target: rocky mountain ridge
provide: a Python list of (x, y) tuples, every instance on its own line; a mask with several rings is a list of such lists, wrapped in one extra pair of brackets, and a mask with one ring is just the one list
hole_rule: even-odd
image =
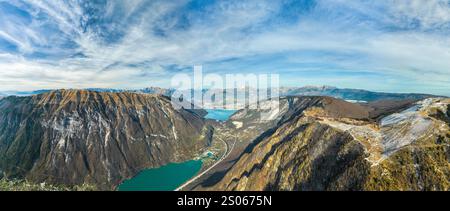
[(58, 90), (43, 94), (26, 97), (7, 97), (0, 101), (0, 170), (8, 177), (17, 177), (39, 182), (43, 181), (51, 183), (70, 185), (93, 184), (102, 189), (111, 189), (127, 178), (146, 168), (157, 167), (172, 162), (177, 162), (191, 159), (204, 148), (208, 146), (211, 129), (207, 125), (202, 117), (193, 112), (185, 110), (173, 110), (169, 98), (159, 95), (128, 93), (112, 93), (76, 90)]
[(356, 109), (343, 109), (342, 105), (330, 110), (335, 114), (329, 112), (329, 107), (317, 104), (305, 108), (291, 118), (274, 127), (271, 133), (265, 133), (258, 138), (258, 142), (249, 146), (219, 182), (206, 190), (450, 190), (450, 127), (448, 123), (450, 99), (436, 98), (421, 101), (414, 104), (408, 109), (386, 114), (380, 119), (370, 119), (370, 113), (371, 109), (367, 108), (367, 113), (362, 109), (356, 116), (348, 111)]

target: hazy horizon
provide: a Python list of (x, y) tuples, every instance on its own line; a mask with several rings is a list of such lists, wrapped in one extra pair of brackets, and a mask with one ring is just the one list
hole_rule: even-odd
[[(81, 88), (66, 88), (44, 89), (40, 89), (34, 90), (36, 89), (28, 90), (0, 90), (0, 94), (3, 94), (26, 93), (42, 91), (66, 90), (96, 90), (94, 89), (103, 90), (101, 89), (108, 90), (129, 91), (135, 91), (144, 89), (149, 88), (173, 89), (176, 89), (174, 88), (168, 87), (152, 86), (147, 86), (149, 87), (135, 88), (101, 88), (97, 87)], [(421, 92), (388, 92), (375, 90), (363, 89), (353, 88), (343, 87), (339, 87), (328, 85), (306, 85), (302, 86), (280, 86), (280, 88), (291, 88), (295, 89), (296, 88), (320, 88), (325, 87), (341, 89), (347, 89), (362, 90), (372, 92), (382, 93), (403, 94), (426, 94), (446, 97), (450, 97), (450, 95), (442, 94), (436, 94)]]

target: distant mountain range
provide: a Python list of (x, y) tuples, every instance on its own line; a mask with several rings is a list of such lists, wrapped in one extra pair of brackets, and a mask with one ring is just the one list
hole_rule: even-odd
[(45, 93), (50, 91), (52, 90), (38, 90), (34, 91), (8, 91), (0, 92), (0, 97), (13, 96), (27, 96), (39, 94)]
[[(281, 87), (279, 90), (281, 96), (327, 96), (350, 101), (353, 102), (371, 102), (379, 100), (403, 100), (407, 99), (414, 100), (418, 100), (437, 96), (429, 94), (407, 93), (393, 93), (375, 92), (358, 89), (344, 89), (328, 86), (307, 86), (305, 87)], [(91, 91), (106, 92), (114, 93), (125, 92), (156, 94), (162, 95), (170, 97), (175, 91), (175, 89), (170, 89), (155, 87), (150, 87), (148, 88), (138, 89), (134, 90), (118, 89), (89, 88), (85, 90)], [(45, 93), (52, 90), (36, 90), (38, 91), (22, 92), (16, 92), (12, 91), (4, 92), (0, 92), (0, 96), (26, 96)], [(224, 92), (227, 93), (231, 93), (232, 89)], [(202, 90), (203, 94), (209, 90)]]
[(280, 88), (280, 96), (327, 96), (345, 100), (364, 102), (371, 102), (381, 100), (403, 100), (407, 99), (418, 100), (436, 96), (428, 94), (406, 93), (394, 93), (374, 92), (365, 90), (357, 89), (341, 89), (336, 87), (326, 86), (317, 87), (315, 86), (308, 86), (299, 88), (293, 87), (284, 87)]

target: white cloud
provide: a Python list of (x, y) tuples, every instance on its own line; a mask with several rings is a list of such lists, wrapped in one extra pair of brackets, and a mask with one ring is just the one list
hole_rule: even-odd
[(410, 21), (416, 20), (420, 22), (425, 29), (433, 29), (441, 27), (445, 24), (448, 29), (450, 20), (450, 8), (449, 6), (450, 2), (447, 0), (407, 0), (409, 1), (401, 0), (396, 0), (392, 6), (391, 12), (400, 22), (404, 17)]
[[(21, 59), (0, 59), (0, 89), (29, 89), (49, 87), (102, 87), (150, 85), (154, 82), (159, 82), (172, 73), (162, 67), (173, 65), (188, 66), (195, 64), (212, 63), (232, 58), (260, 57), (266, 59), (268, 54), (286, 55), (286, 62), (291, 62), (293, 56), (298, 55), (295, 59), (299, 61), (312, 59), (304, 56), (309, 52), (325, 52), (333, 55), (314, 58), (314, 63), (331, 65), (344, 70), (371, 72), (392, 77), (398, 82), (403, 77), (419, 86), (440, 87), (449, 87), (450, 69), (450, 56), (449, 23), (450, 19), (449, 2), (442, 0), (391, 0), (387, 1), (363, 0), (348, 1), (340, 0), (319, 0), (314, 8), (291, 23), (285, 23), (280, 14), (284, 1), (219, 1), (199, 11), (184, 11), (188, 0), (168, 1), (110, 1), (98, 9), (96, 14), (85, 13), (84, 7), (92, 2), (74, 0), (54, 1), (30, 1), (12, 1), (33, 16), (33, 22), (28, 25), (15, 21), (11, 15), (0, 18), (0, 37), (19, 46)], [(51, 54), (51, 58), (30, 58), (28, 54), (37, 52)], [(234, 66), (220, 66), (221, 70), (236, 71)], [(255, 62), (253, 71), (258, 71), (261, 67)], [(328, 71), (317, 66), (313, 71)], [(68, 42), (75, 42), (75, 46), (67, 47)], [(55, 29), (42, 30), (44, 26)], [(55, 60), (54, 55), (64, 55)], [(87, 23), (94, 25), (85, 29)], [(162, 35), (154, 32), (161, 29)], [(179, 27), (180, 22), (188, 26)], [(142, 78), (152, 74), (150, 79)], [(363, 89), (365, 84), (360, 84)]]

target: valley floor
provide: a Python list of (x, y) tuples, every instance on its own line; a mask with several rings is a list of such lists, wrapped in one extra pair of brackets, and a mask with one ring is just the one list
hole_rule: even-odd
[(202, 167), (206, 170), (202, 170), (200, 174), (197, 176), (187, 185), (182, 186), (179, 190), (184, 190), (182, 191), (191, 190), (202, 190), (206, 187), (211, 186), (217, 183), (232, 166), (235, 162), (248, 146), (251, 142), (239, 140), (236, 136), (232, 134), (230, 130), (224, 127), (220, 127), (214, 138), (213, 142), (222, 142), (226, 143), (227, 147), (223, 159), (218, 160), (215, 164)]

